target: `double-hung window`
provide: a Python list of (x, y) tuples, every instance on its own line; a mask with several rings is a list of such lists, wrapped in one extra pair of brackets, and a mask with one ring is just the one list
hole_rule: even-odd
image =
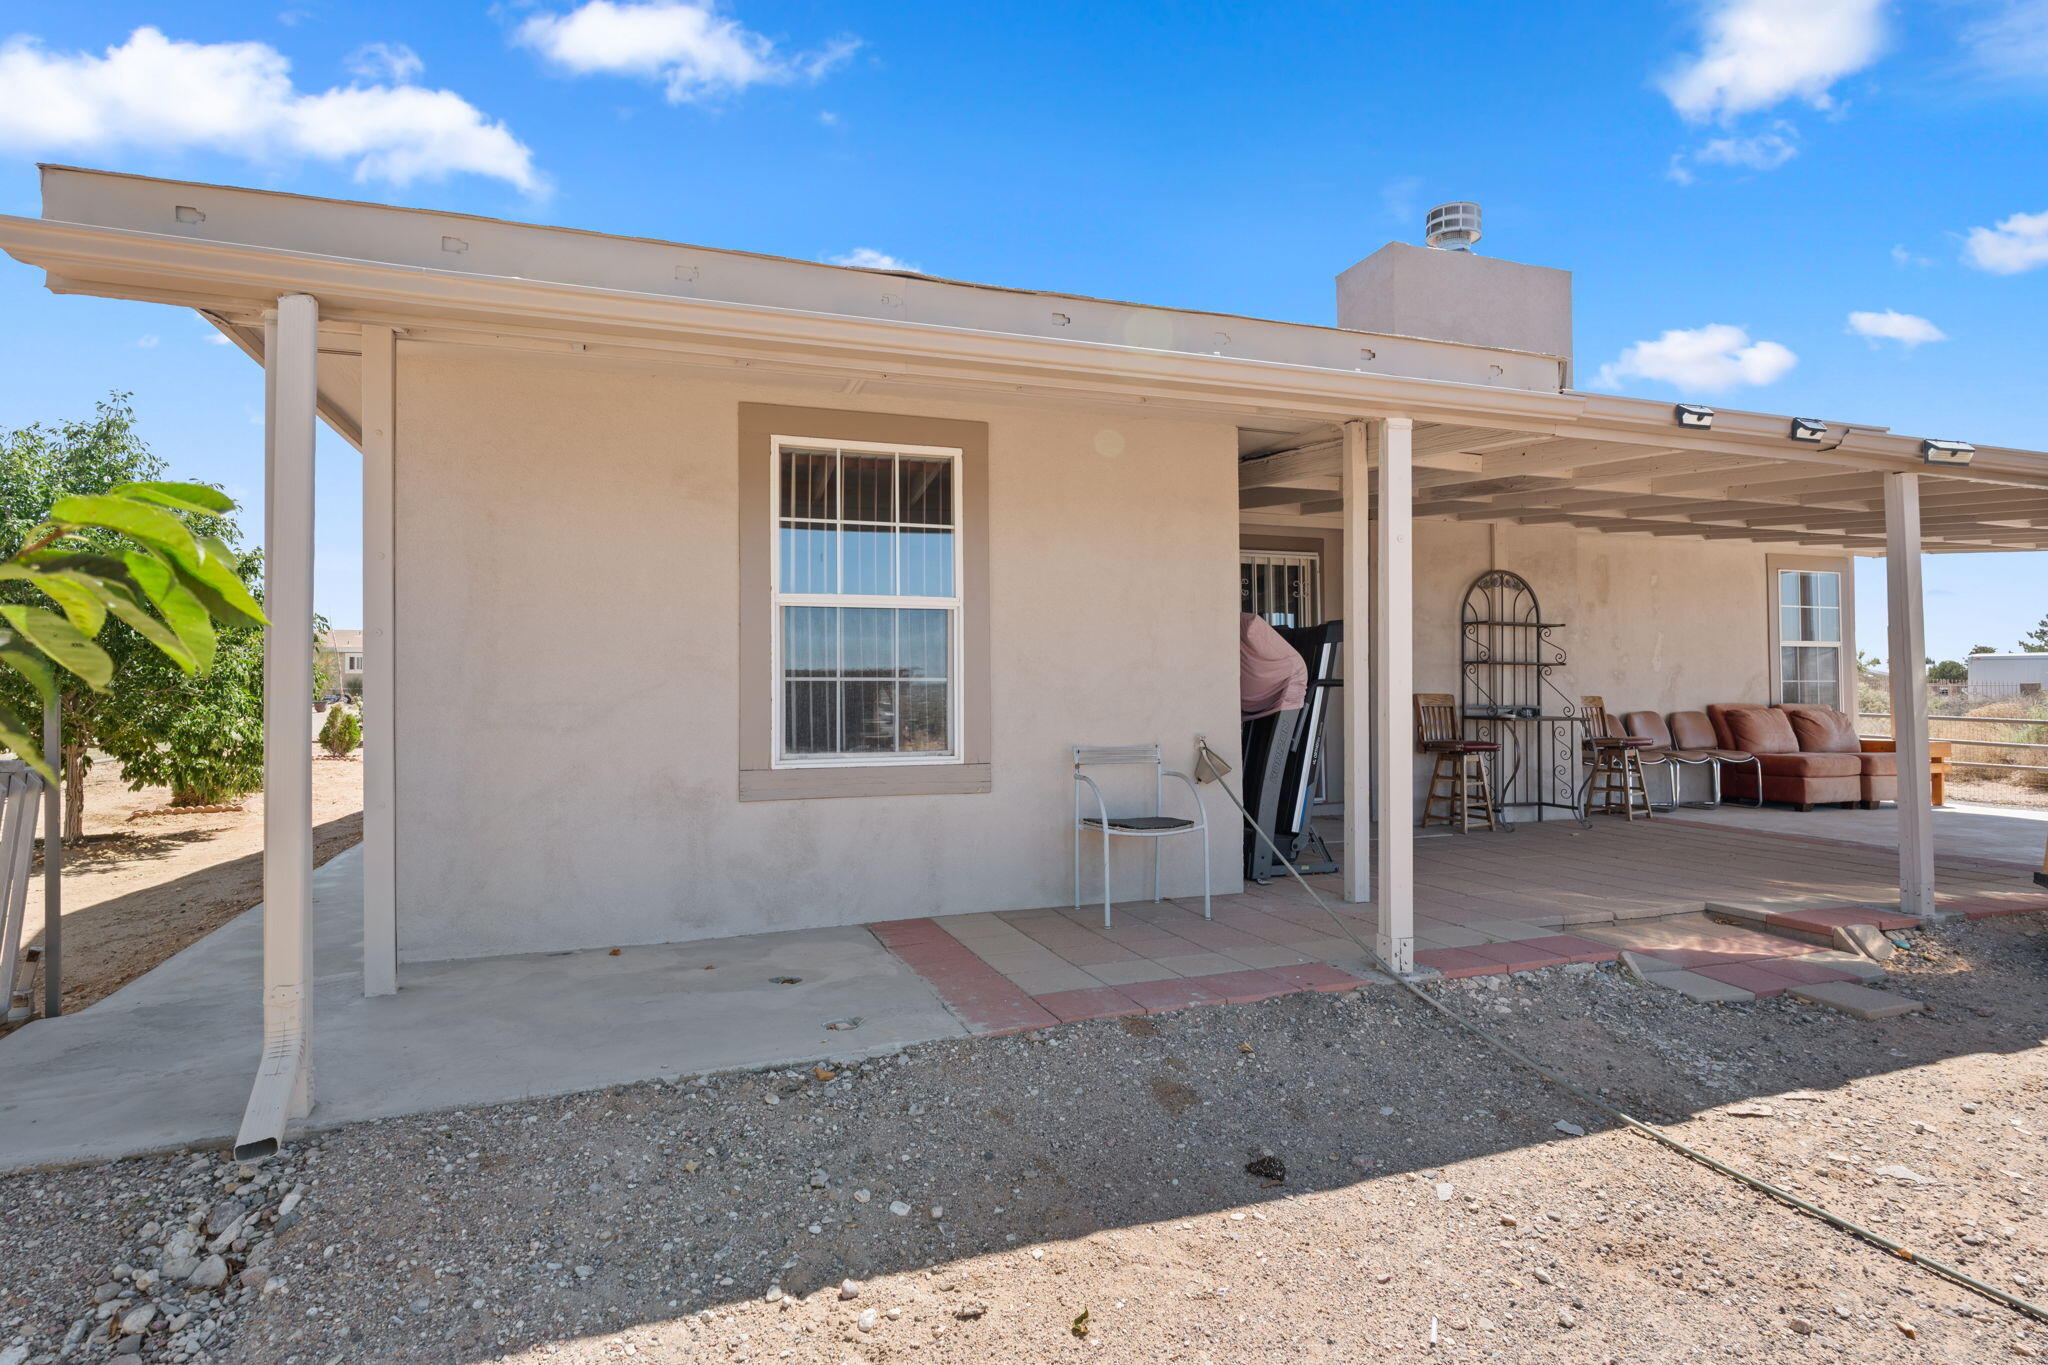
[(1780, 702), (1841, 706), (1841, 656), (1843, 647), (1841, 589), (1841, 574), (1834, 572), (1779, 569), (1777, 576)]
[(775, 437), (773, 449), (775, 767), (956, 762), (960, 761), (961, 459), (960, 450)]

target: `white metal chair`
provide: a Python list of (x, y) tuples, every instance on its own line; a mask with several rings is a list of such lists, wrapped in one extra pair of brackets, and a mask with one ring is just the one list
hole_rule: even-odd
[[(1205, 810), (1195, 783), (1185, 774), (1164, 769), (1159, 744), (1127, 746), (1074, 746), (1073, 753), (1075, 788), (1074, 852), (1074, 908), (1081, 905), (1081, 844), (1084, 833), (1099, 832), (1102, 852), (1102, 884), (1104, 927), (1112, 923), (1110, 844), (1112, 835), (1152, 839), (1153, 902), (1161, 900), (1159, 839), (1194, 831), (1202, 836), (1203, 916), (1211, 919), (1210, 864)], [(1081, 769), (1108, 765), (1150, 765), (1154, 770), (1154, 811), (1149, 815), (1110, 816), (1100, 785)], [(1186, 785), (1194, 802), (1196, 816), (1192, 820), (1163, 814), (1163, 782), (1169, 776)], [(1084, 815), (1083, 787), (1094, 797), (1095, 815)]]

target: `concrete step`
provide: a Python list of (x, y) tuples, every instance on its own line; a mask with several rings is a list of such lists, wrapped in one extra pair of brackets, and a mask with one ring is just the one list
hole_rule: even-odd
[(1859, 1019), (1878, 1020), (1896, 1017), (1926, 1009), (1925, 1003), (1857, 984), (1833, 982), (1793, 987), (1790, 992), (1794, 997), (1840, 1011)]
[(1846, 947), (1836, 930), (1863, 927), (1881, 932), (1919, 928), (1919, 920), (1878, 907), (1855, 905), (1785, 910), (1771, 907), (1722, 902), (1707, 902), (1706, 916), (1719, 922), (1737, 925), (1826, 948)]

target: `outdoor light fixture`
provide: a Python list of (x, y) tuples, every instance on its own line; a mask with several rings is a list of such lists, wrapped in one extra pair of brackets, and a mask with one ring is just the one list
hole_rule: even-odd
[(1708, 407), (1696, 404), (1680, 403), (1675, 405), (1675, 414), (1678, 426), (1704, 429), (1713, 426), (1714, 410)]
[(1967, 442), (1927, 439), (1922, 442), (1923, 459), (1926, 463), (1965, 466), (1970, 465), (1975, 453), (1975, 447)]
[(1827, 424), (1819, 419), (1795, 418), (1791, 419), (1789, 434), (1792, 440), (1810, 443), (1819, 443), (1828, 431)]

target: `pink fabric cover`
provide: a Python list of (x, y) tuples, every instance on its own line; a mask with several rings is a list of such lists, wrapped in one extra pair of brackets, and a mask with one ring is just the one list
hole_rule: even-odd
[(1288, 710), (1299, 709), (1304, 703), (1307, 687), (1307, 664), (1302, 656), (1264, 618), (1248, 613), (1240, 613), (1240, 668), (1242, 720), (1249, 721)]

